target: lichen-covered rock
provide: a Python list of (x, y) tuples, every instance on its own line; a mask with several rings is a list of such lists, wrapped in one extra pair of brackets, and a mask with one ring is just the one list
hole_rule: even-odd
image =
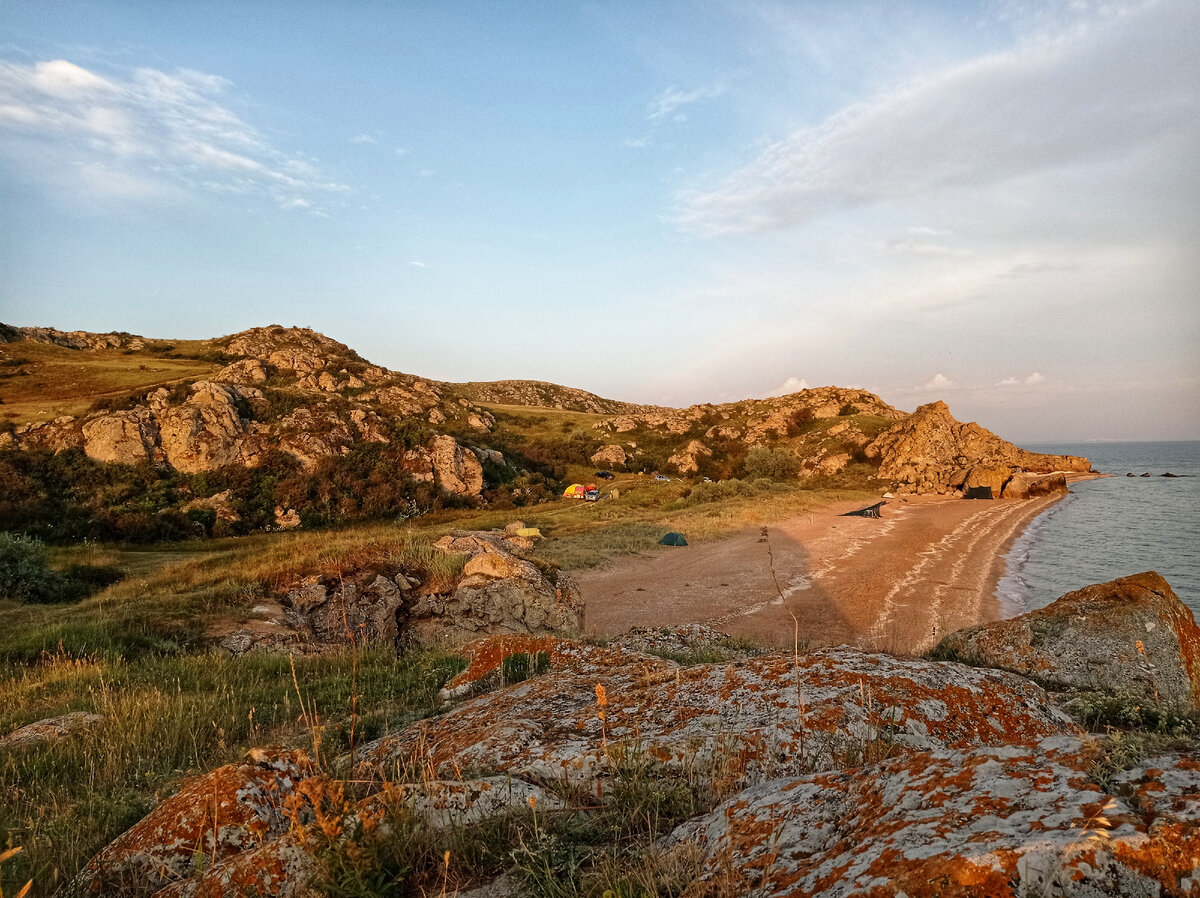
[(1196, 895), (1200, 890), (1200, 818), (1197, 813), (1200, 767), (1194, 755), (1165, 756), (1123, 778), (1138, 791), (1129, 796), (1107, 794), (1088, 777), (1095, 748), (1074, 738), (1055, 737), (1034, 744), (935, 749), (888, 759), (878, 765), (763, 782), (736, 795), (706, 816), (684, 824), (671, 835), (676, 843), (699, 843), (705, 852), (704, 875), (735, 893), (774, 896), (954, 898), (1018, 898), (1046, 895), (1074, 898)]
[(515, 556), (500, 547), (520, 538), (504, 539), (501, 533), (490, 540), (479, 534), (445, 539), (434, 545), (451, 552), (471, 555), (453, 592), (448, 595), (426, 595), (410, 608), (403, 639), (410, 644), (436, 646), (459, 645), (489, 634), (548, 634), (573, 635), (582, 631), (584, 606), (577, 584), (566, 574), (558, 573), (553, 582), (532, 563)]
[(0, 737), (0, 749), (23, 749), (47, 744), (92, 729), (104, 720), (103, 716), (89, 712), (77, 711), (53, 718), (49, 718), (26, 725)]
[(959, 422), (954, 419), (945, 403), (939, 401), (919, 407), (914, 413), (880, 434), (865, 447), (866, 457), (880, 461), (879, 477), (893, 481), (900, 491), (923, 493), (948, 493), (961, 487), (969, 471), (977, 467), (1003, 470), (1022, 469), (1037, 473), (1048, 473), (1058, 471), (1085, 472), (1091, 470), (1087, 458), (1034, 453), (1022, 450), (976, 424)]
[[(1046, 736), (1081, 733), (1065, 715), (1052, 707), (1044, 691), (1022, 677), (953, 664), (903, 660), (846, 649), (829, 650), (801, 657), (798, 668), (791, 655), (775, 653), (737, 662), (684, 667), (666, 660), (613, 647), (593, 647), (550, 638), (497, 637), (464, 647), (472, 666), (447, 686), (454, 693), (496, 669), (509, 653), (544, 653), (553, 672), (467, 701), (447, 713), (371, 744), (363, 757), (385, 766), (396, 758), (444, 776), (458, 766), (511, 772), (518, 776), (588, 782), (606, 775), (607, 748), (623, 744), (663, 764), (698, 769), (735, 766), (727, 775), (749, 781), (838, 765), (882, 745), (919, 749), (1034, 742)], [(597, 706), (597, 687), (603, 687), (606, 705)]]
[(1146, 572), (1068, 593), (1046, 607), (1014, 618), (965, 629), (948, 635), (938, 647), (939, 654), (1018, 673), (1054, 686), (1121, 694), (1155, 706), (1190, 711), (1200, 708), (1200, 631), (1189, 608), (1180, 601), (1166, 581), (1155, 572)]
[(179, 792), (163, 801), (142, 820), (91, 859), (79, 876), (78, 886), (86, 895), (146, 894), (194, 874), (197, 856), (214, 863), (256, 848), (266, 839), (280, 836), (290, 828), (286, 805), (300, 783), (313, 772), (308, 758), (303, 752), (255, 749), (241, 765), (228, 765), (186, 782)]
[(284, 595), (280, 601), (286, 610), (283, 622), (293, 629), (305, 644), (320, 646), (343, 645), (379, 645), (394, 649), (400, 636), (399, 619), (408, 585), (402, 574), (394, 580), (379, 574), (365, 573), (335, 578), (310, 578)]
[(212, 379), (219, 382), (250, 386), (264, 382), (267, 378), (267, 372), (262, 360), (247, 358), (234, 362), (222, 369)]

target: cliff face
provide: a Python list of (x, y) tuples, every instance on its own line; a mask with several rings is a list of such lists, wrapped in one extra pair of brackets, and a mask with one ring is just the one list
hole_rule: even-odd
[(974, 423), (963, 423), (955, 420), (944, 402), (938, 401), (920, 407), (913, 413), (879, 435), (865, 447), (865, 455), (879, 462), (879, 477), (894, 482), (900, 491), (920, 493), (948, 493), (967, 485), (992, 486), (997, 496), (1017, 468), (1036, 473), (1090, 471), (1090, 463), (1086, 458), (1033, 453), (1021, 449)]

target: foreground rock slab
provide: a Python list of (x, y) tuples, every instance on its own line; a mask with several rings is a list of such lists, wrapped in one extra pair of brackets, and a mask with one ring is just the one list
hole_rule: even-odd
[(1121, 776), (1115, 790), (1128, 797), (1107, 794), (1087, 775), (1096, 753), (1095, 745), (1073, 738), (1054, 737), (1033, 745), (986, 746), (965, 750), (944, 749), (903, 755), (874, 766), (766, 782), (741, 792), (704, 817), (682, 825), (670, 837), (675, 844), (700, 842), (705, 852), (705, 878), (726, 888), (720, 893), (771, 896), (894, 896), (955, 898), (1041, 896), (1101, 898), (1105, 896), (1179, 896), (1200, 894), (1200, 764), (1195, 753), (1161, 756)]
[(962, 630), (945, 637), (938, 649), (939, 656), (960, 658), (966, 662), (1016, 672), (1048, 685), (1114, 693), (1154, 706), (1189, 712), (1200, 708), (1200, 631), (1189, 608), (1180, 601), (1166, 581), (1155, 572), (1146, 572), (1068, 593), (1046, 607), (1014, 618)]
[(718, 768), (734, 781), (749, 781), (860, 762), (874, 752), (1028, 742), (1054, 735), (1080, 734), (1078, 728), (1030, 681), (1007, 673), (837, 649), (798, 657), (779, 652), (737, 662), (688, 666), (614, 647), (589, 646), (546, 637), (539, 639), (489, 639), (465, 647), (473, 666), (451, 687), (460, 687), (499, 668), (506, 654), (542, 652), (554, 672), (471, 699), (438, 717), (420, 722), (401, 733), (377, 741), (364, 749), (363, 758), (382, 777), (397, 766), (429, 770), (446, 777), (459, 767), (503, 771), (535, 780), (587, 785), (607, 777), (613, 746), (641, 753), (669, 767), (707, 773)]

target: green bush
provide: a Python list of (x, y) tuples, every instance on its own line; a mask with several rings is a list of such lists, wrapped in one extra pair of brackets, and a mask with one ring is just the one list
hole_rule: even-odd
[(45, 545), (38, 539), (15, 534), (0, 532), (0, 597), (22, 602), (51, 602), (59, 600), (65, 585), (65, 577), (49, 568), (49, 557)]
[(744, 464), (746, 475), (751, 478), (767, 478), (777, 480), (787, 480), (797, 476), (800, 469), (800, 460), (788, 450), (779, 448), (755, 447), (747, 453)]

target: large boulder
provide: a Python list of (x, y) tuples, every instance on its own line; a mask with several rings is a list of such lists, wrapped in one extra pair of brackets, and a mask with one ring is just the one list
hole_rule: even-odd
[(92, 858), (81, 873), (76, 884), (81, 893), (94, 895), (149, 894), (195, 874), (198, 857), (212, 864), (257, 848), (265, 839), (285, 835), (291, 826), (288, 807), (302, 781), (312, 774), (312, 764), (302, 751), (253, 750), (243, 764), (230, 764), (187, 782), (179, 792), (163, 801), (142, 820)]
[(1058, 473), (1039, 475), (1026, 472), (1018, 472), (1013, 475), (1003, 487), (1003, 498), (1023, 499), (1068, 492), (1068, 486), (1065, 474)]
[(1200, 848), (1200, 756), (1176, 753), (1148, 759), (1143, 767), (1116, 775), (1109, 794), (1089, 778), (1097, 757), (1092, 743), (1058, 736), (1027, 746), (986, 746), (963, 749), (943, 748), (891, 758), (877, 765), (765, 782), (740, 792), (708, 814), (676, 828), (668, 843), (702, 852), (701, 876), (725, 888), (705, 894), (884, 898), (894, 896), (955, 898), (1049, 896), (1060, 898), (1123, 898), (1127, 896), (1184, 896), (1198, 893), (1197, 858)]
[(472, 665), (447, 687), (458, 693), (501, 667), (506, 655), (543, 655), (552, 673), (468, 700), (442, 715), (371, 744), (362, 757), (384, 769), (397, 760), (440, 777), (462, 767), (511, 772), (517, 776), (586, 785), (609, 775), (607, 748), (622, 743), (669, 767), (697, 773), (737, 762), (721, 775), (746, 782), (857, 763), (874, 752), (1035, 742), (1051, 735), (1081, 735), (1081, 731), (1029, 680), (1004, 672), (835, 649), (795, 658), (778, 652), (736, 662), (689, 666), (611, 646), (598, 647), (545, 637), (494, 637), (463, 647)]
[(247, 428), (240, 416), (237, 403), (240, 397), (234, 387), (214, 382), (198, 382), (192, 386), (192, 393), (182, 405), (165, 409), (159, 415), (160, 440), (167, 459), (172, 466), (183, 473), (196, 473), (239, 462), (241, 458), (240, 440)]
[(152, 459), (159, 444), (159, 432), (153, 415), (147, 408), (140, 408), (103, 415), (86, 421), (82, 426), (85, 451), (89, 457), (99, 461), (126, 464), (134, 464)]
[(458, 444), (452, 436), (444, 435), (436, 438), (432, 443), (429, 450), (432, 467), (438, 483), (447, 492), (462, 496), (477, 497), (481, 494), (483, 485), (482, 466), (474, 453)]
[(1153, 571), (1090, 586), (1064, 595), (1050, 605), (1012, 619), (977, 626), (949, 634), (936, 649), (939, 656), (959, 658), (973, 664), (1016, 672), (1052, 687), (1106, 692), (1125, 696), (1152, 706), (1185, 711), (1200, 709), (1200, 631), (1189, 608), (1180, 601), (1166, 581)]
[(623, 447), (619, 444), (606, 444), (589, 458), (594, 465), (609, 467), (625, 466), (628, 457)]
[[(866, 457), (880, 461), (879, 477), (893, 481), (898, 491), (922, 493), (947, 493), (961, 487), (970, 469), (982, 468), (1009, 471), (1019, 469), (1037, 473), (1089, 471), (1091, 466), (1087, 458), (1033, 453), (1019, 448), (974, 423), (962, 423), (954, 419), (945, 403), (939, 401), (919, 407), (914, 413), (880, 434), (865, 447)], [(994, 487), (994, 494), (999, 496), (1003, 481)]]
[(452, 537), (446, 551), (471, 555), (464, 565), (462, 576), (452, 593), (425, 595), (411, 608), (403, 639), (410, 644), (435, 646), (460, 645), (490, 634), (549, 634), (570, 635), (582, 632), (584, 608), (579, 588), (569, 576), (558, 571), (551, 579), (535, 565), (500, 548), (501, 540), (491, 541), (478, 537)]

